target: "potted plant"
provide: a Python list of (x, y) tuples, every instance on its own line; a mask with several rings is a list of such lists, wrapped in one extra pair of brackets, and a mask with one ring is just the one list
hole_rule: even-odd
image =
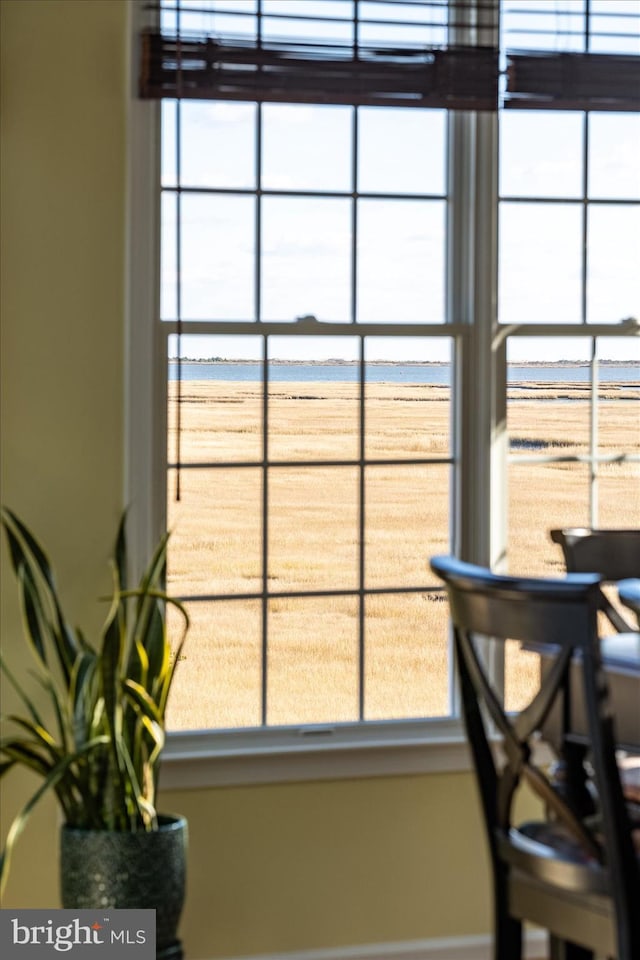
[[(49, 791), (54, 790), (64, 819), (61, 831), (61, 883), (63, 908), (156, 908), (157, 957), (166, 960), (183, 957), (176, 931), (185, 892), (186, 822), (182, 817), (158, 815), (156, 801), (160, 757), (165, 740), (165, 714), (169, 692), (189, 624), (183, 605), (168, 596), (164, 588), (168, 533), (159, 543), (137, 587), (129, 587), (124, 514), (119, 525), (112, 562), (113, 589), (104, 625), (95, 645), (79, 630), (71, 627), (63, 612), (49, 560), (35, 537), (13, 512), (3, 507), (0, 518), (7, 536), (11, 565), (17, 578), (24, 619), (24, 634), (36, 664), (35, 677), (42, 691), (36, 702), (1, 658), (0, 666), (24, 707), (24, 713), (4, 718), (13, 732), (0, 738), (0, 777), (22, 765), (40, 776), (42, 782), (11, 823), (0, 863), (0, 882), (5, 881), (12, 849), (36, 803)], [(181, 612), (183, 632), (174, 650), (168, 640), (166, 612), (170, 603)]]

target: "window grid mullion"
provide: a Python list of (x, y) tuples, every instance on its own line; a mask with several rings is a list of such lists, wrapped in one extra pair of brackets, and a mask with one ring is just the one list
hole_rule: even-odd
[(365, 672), (366, 644), (365, 597), (364, 593), (366, 572), (366, 469), (365, 465), (366, 447), (366, 419), (365, 338), (360, 338), (359, 387), (359, 434), (360, 452), (359, 475), (359, 563), (358, 577), (359, 585), (359, 630), (358, 634), (359, 646), (359, 720), (365, 720)]
[(268, 335), (263, 335), (263, 365), (262, 434), (263, 459), (262, 464), (262, 579), (261, 602), (261, 725), (267, 726), (268, 694), (268, 639), (269, 601), (268, 588), (269, 554), (269, 440), (269, 352)]
[[(175, 415), (176, 419), (175, 452), (175, 457), (177, 464), (176, 476), (175, 497), (177, 501), (181, 501), (181, 472), (180, 474), (182, 423), (181, 397), (182, 373), (182, 229), (181, 156), (182, 152), (181, 121), (181, 102), (179, 98), (176, 102), (176, 149), (175, 153), (177, 190), (176, 197), (176, 293), (177, 347), (178, 358), (177, 369), (177, 390)], [(178, 25), (180, 15), (178, 10)]]
[[(592, 527), (596, 527), (598, 522), (598, 427), (599, 405), (598, 397), (599, 385), (599, 375), (597, 349), (597, 337), (592, 337), (591, 342), (590, 371), (589, 444), (589, 522)], [(590, 121), (591, 117), (590, 113), (585, 111), (583, 122), (583, 194), (584, 198), (582, 266), (582, 319), (585, 326), (588, 321), (588, 255), (590, 212), (589, 179), (589, 158), (591, 127)], [(588, 51), (590, 42), (590, 21), (589, 4), (587, 0), (586, 19), (586, 39), (585, 46)]]
[[(358, 719), (363, 722), (365, 715), (366, 623), (365, 618), (366, 611), (364, 594), (366, 557), (365, 524), (366, 497), (365, 448), (366, 411), (365, 404), (365, 340), (362, 336), (359, 341), (359, 378), (358, 423), (359, 436), (358, 491), (358, 688)], [(359, 180), (358, 176), (359, 164), (359, 126), (360, 112), (358, 107), (353, 107), (351, 132), (352, 140), (352, 235), (351, 258), (351, 323), (356, 325), (358, 314), (358, 250)], [(354, 44), (357, 52), (358, 40), (358, 4), (356, 0), (354, 7)]]
[[(260, 719), (262, 727), (267, 725), (268, 695), (268, 596), (269, 542), (269, 481), (268, 460), (269, 456), (268, 441), (269, 401), (268, 334), (262, 337), (262, 462), (261, 466), (262, 494), (261, 528), (262, 566), (261, 617), (261, 660)], [(262, 104), (256, 104), (255, 180), (256, 186), (255, 197), (254, 278), (255, 318), (259, 324), (262, 316), (262, 162), (263, 117)], [(262, 28), (261, 0), (258, 2), (258, 40), (260, 43)]]
[[(585, 329), (588, 321), (588, 252), (590, 211), (589, 194), (589, 152), (590, 114), (585, 110), (582, 119), (582, 190), (581, 255), (581, 322)], [(588, 488), (589, 522), (591, 526), (595, 526), (597, 521), (597, 503), (596, 498), (597, 468), (596, 464), (597, 448), (597, 421), (598, 411), (596, 338), (591, 338), (590, 343), (589, 374), (590, 379), (589, 392), (589, 452), (588, 465), (589, 475)], [(585, 49), (589, 50), (589, 12), (587, 0), (585, 31)]]

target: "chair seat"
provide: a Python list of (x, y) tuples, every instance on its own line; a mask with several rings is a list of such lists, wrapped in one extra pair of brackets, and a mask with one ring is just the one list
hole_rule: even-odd
[[(509, 884), (509, 905), (513, 915), (547, 928), (552, 927), (557, 938), (593, 949), (604, 956), (614, 956), (616, 948), (613, 900), (606, 892), (607, 873), (559, 823), (531, 821), (510, 830), (508, 842), (509, 859), (513, 866)], [(635, 830), (634, 838), (640, 863), (640, 830)]]
[(601, 866), (560, 823), (549, 821), (530, 821), (510, 829), (508, 835), (498, 836), (498, 855), (515, 867), (527, 871), (543, 882), (556, 885), (566, 890), (584, 893), (605, 894), (608, 889), (608, 879), (606, 869)]

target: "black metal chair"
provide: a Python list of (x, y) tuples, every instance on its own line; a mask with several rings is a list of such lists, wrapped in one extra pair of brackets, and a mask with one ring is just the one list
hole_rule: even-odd
[[(454, 630), (456, 656), (465, 725), (472, 752), (492, 862), (495, 929), (494, 960), (519, 960), (522, 956), (522, 923), (529, 920), (550, 932), (552, 956), (583, 960), (597, 954), (624, 960), (640, 959), (640, 866), (633, 844), (632, 829), (618, 774), (615, 734), (605, 675), (601, 665), (597, 632), (597, 614), (601, 604), (598, 575), (570, 575), (561, 580), (527, 579), (494, 575), (489, 570), (446, 557), (433, 557), (430, 568), (446, 583)], [(588, 803), (582, 808), (567, 784), (554, 783), (545, 765), (539, 765), (539, 742), (551, 713), (559, 709), (564, 733), (561, 742), (570, 745), (571, 698), (583, 697), (588, 721), (592, 789), (587, 793)], [(505, 713), (500, 695), (485, 668), (484, 654), (490, 643), (509, 639), (551, 652), (553, 662), (525, 709), (513, 716)], [(546, 813), (539, 822), (514, 823), (514, 799), (519, 787), (526, 784), (542, 799)], [(573, 658), (581, 658), (583, 670), (569, 670)]]
[[(640, 529), (553, 528), (550, 532), (551, 539), (562, 548), (567, 573), (599, 573), (603, 581), (612, 582), (634, 577), (640, 577)], [(603, 594), (603, 611), (618, 632), (633, 632), (634, 628)]]

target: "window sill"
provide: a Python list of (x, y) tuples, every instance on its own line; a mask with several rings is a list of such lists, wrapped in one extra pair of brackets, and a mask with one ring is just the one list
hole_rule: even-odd
[(459, 722), (454, 720), (404, 721), (326, 726), (286, 727), (216, 733), (208, 731), (180, 732), (169, 734), (163, 756), (160, 786), (166, 791), (235, 785), (451, 772), (463, 772), (472, 769), (469, 751)]

